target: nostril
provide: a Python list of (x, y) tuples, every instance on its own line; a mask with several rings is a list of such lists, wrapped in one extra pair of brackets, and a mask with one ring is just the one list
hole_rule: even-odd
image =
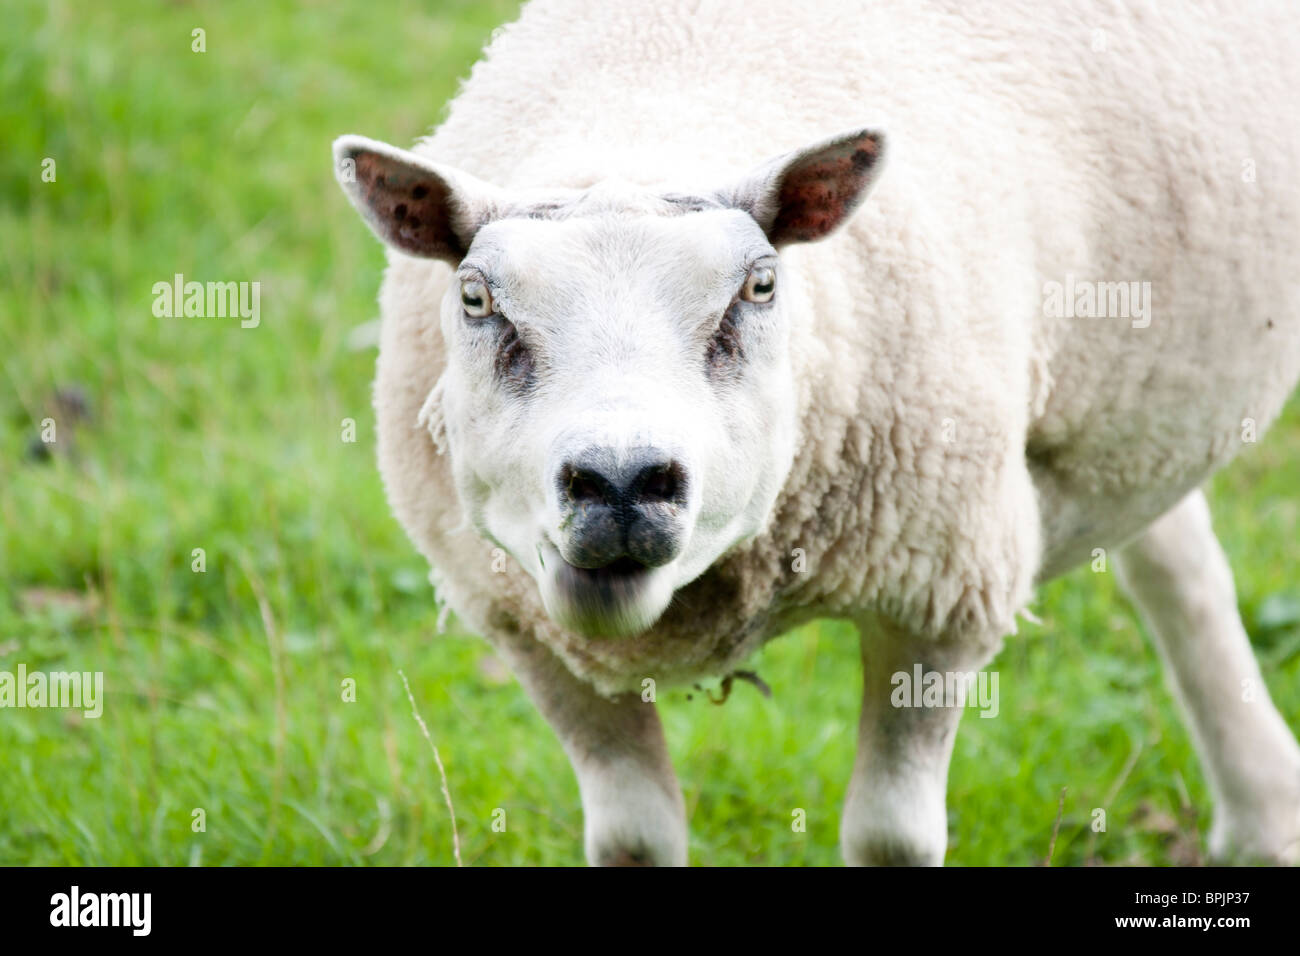
[(667, 462), (648, 466), (641, 471), (635, 480), (631, 497), (636, 504), (672, 503), (679, 502), (684, 495), (685, 483), (685, 472), (677, 462)]
[(640, 507), (684, 504), (687, 493), (687, 472), (678, 461), (661, 456), (642, 455), (620, 464), (602, 460), (594, 454), (563, 463), (557, 474), (557, 484), (561, 505), (587, 510), (604, 507), (612, 510), (617, 521), (625, 525), (633, 519), (633, 510)]
[(603, 492), (601, 484), (590, 474), (578, 472), (571, 477), (568, 485), (570, 497), (575, 501), (590, 500), (603, 500)]
[(662, 466), (652, 469), (647, 477), (641, 482), (639, 498), (644, 501), (648, 499), (667, 500), (672, 498), (675, 494), (677, 481), (670, 467)]
[(575, 504), (612, 503), (608, 500), (612, 490), (607, 480), (597, 472), (581, 469), (571, 465), (566, 465), (561, 469), (560, 482), (565, 498)]

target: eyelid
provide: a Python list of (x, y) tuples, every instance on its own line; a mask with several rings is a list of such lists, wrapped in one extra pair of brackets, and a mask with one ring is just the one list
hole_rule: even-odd
[(754, 269), (761, 267), (771, 268), (775, 273), (778, 261), (776, 252), (763, 252), (746, 261), (745, 265), (736, 273), (736, 280), (743, 284)]
[(497, 285), (479, 268), (475, 266), (462, 264), (455, 274), (456, 282), (462, 284), (469, 281), (478, 281), (484, 284), (495, 305), (494, 314), (503, 313), (502, 306), (504, 295)]

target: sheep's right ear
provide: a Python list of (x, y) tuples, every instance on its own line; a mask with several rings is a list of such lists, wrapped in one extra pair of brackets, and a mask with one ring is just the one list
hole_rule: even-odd
[(500, 190), (465, 173), (429, 161), (413, 153), (358, 136), (342, 136), (333, 145), (336, 179), (374, 233), (386, 244), (409, 255), (440, 260), (456, 265), (464, 258), (477, 231), (492, 218), (502, 204)]

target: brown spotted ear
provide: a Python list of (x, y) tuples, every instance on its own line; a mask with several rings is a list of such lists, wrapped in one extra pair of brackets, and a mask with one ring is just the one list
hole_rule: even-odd
[(358, 136), (342, 136), (334, 142), (335, 175), (347, 196), (382, 242), (409, 255), (442, 260), (455, 265), (463, 259), (476, 232), (491, 219), (501, 200), (498, 189), (457, 170), (434, 163), (405, 150)]
[(774, 246), (821, 240), (843, 224), (866, 196), (883, 167), (886, 140), (882, 132), (859, 128), (776, 158), (761, 166), (742, 182), (722, 191), (720, 197), (724, 204), (746, 211), (756, 220)]

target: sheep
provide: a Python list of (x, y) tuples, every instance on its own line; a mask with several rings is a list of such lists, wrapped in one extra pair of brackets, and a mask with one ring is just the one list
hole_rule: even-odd
[(649, 688), (731, 674), (766, 641), (816, 617), (852, 620), (860, 631), (864, 684), (857, 753), (839, 833), (848, 864), (941, 864), (946, 850), (945, 781), (961, 705), (895, 706), (899, 674), (973, 675), (993, 659), (1040, 585), (1097, 554), (1110, 557), (1164, 656), (1216, 799), (1209, 847), (1218, 858), (1295, 862), (1300, 854), (1300, 749), (1263, 688), (1200, 486), (1273, 421), (1300, 375), (1300, 137), (1290, 95), (1300, 84), (1300, 29), (1283, 2), (1247, 0), (1099, 7), (1084, 0), (974, 7), (960, 1), (840, 3), (535, 1), (494, 38), (435, 132), (409, 151), (354, 135), (335, 141), (335, 172), (348, 197), (389, 250), (375, 395), (380, 469), (393, 511), (428, 561), (437, 596), (501, 653), (561, 741), (580, 783), (589, 863), (681, 865), (687, 861), (685, 809)]

